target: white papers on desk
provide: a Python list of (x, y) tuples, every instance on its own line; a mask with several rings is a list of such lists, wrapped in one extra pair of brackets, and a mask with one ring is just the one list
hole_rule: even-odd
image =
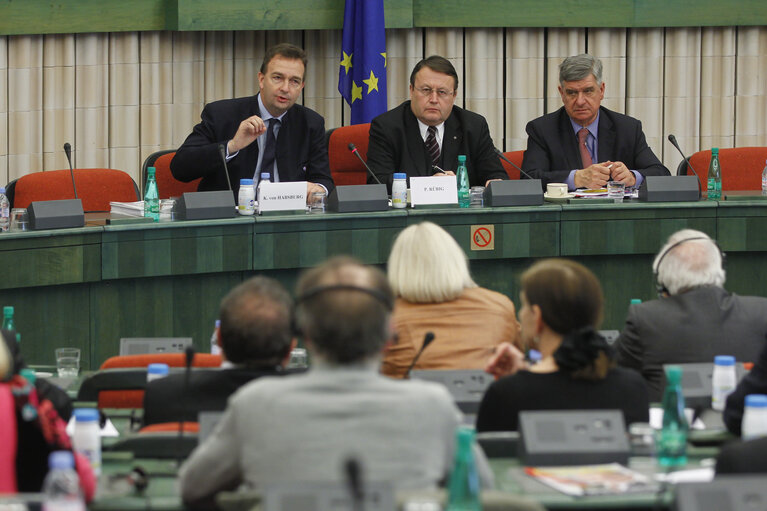
[[(661, 429), (663, 420), (663, 409), (658, 407), (653, 407), (649, 409), (649, 424), (655, 429)], [(700, 430), (706, 429), (705, 424), (698, 418), (691, 424), (691, 429)], [(685, 408), (685, 416), (689, 424), (692, 419), (694, 414), (694, 410), (690, 408)]]
[(114, 201), (110, 203), (110, 212), (117, 214), (134, 217), (144, 217), (144, 201), (126, 202), (118, 202)]
[(668, 473), (656, 474), (655, 479), (661, 482), (666, 482), (671, 484), (686, 483), (696, 483), (709, 482), (713, 480), (715, 473), (714, 467), (706, 467), (702, 468), (676, 471)]
[[(107, 418), (104, 427), (100, 429), (100, 437), (118, 437), (119, 433), (118, 431), (110, 419)], [(74, 434), (75, 422), (75, 417), (73, 413), (66, 427), (66, 432), (71, 438)]]

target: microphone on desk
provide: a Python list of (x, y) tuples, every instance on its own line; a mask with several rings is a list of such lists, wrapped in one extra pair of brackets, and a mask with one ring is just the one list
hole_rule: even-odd
[(363, 165), (369, 174), (378, 184), (382, 184), (381, 182), (369, 167), (365, 161), (361, 156), (359, 152), (354, 143), (349, 143), (347, 147), (352, 153), (356, 155)]
[(702, 189), (702, 183), (698, 174), (692, 166), (689, 160), (682, 151), (680, 147), (677, 142), (676, 138), (673, 134), (669, 134), (668, 137), (669, 142), (676, 148), (684, 160), (695, 175), (698, 181), (698, 187), (700, 192)]
[(225, 173), (226, 178), (228, 185), (229, 190), (233, 192), (229, 175), (227, 163), (226, 158), (226, 149), (223, 143), (218, 145), (218, 146)]
[(512, 166), (516, 169), (523, 175), (529, 179), (535, 179), (524, 171), (518, 166), (511, 161), (497, 148), (493, 146), (493, 149), (499, 158), (500, 158)]
[(344, 469), (346, 480), (352, 500), (352, 509), (355, 511), (363, 511), (364, 503), (364, 493), (362, 481), (362, 472), (361, 465), (358, 459), (354, 457), (349, 457), (344, 464)]
[(183, 430), (184, 420), (187, 413), (189, 385), (192, 365), (195, 354), (195, 348), (192, 346), (188, 346), (185, 351), (185, 366), (184, 381), (182, 393), (182, 415), (179, 422), (177, 442), (177, 462), (180, 467), (183, 459)]
[(67, 141), (63, 146), (69, 166), (70, 172), (74, 193), (74, 198), (76, 199), (78, 198), (73, 170), (73, 166), (71, 156), (71, 145)]
[(426, 332), (422, 346), (405, 372), (403, 378), (408, 379), (411, 371), (428, 345), (432, 343), (435, 338), (435, 334), (432, 332)]

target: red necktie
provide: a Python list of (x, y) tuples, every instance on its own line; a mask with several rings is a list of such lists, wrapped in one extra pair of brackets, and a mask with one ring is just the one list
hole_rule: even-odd
[(581, 157), (582, 161), (583, 168), (586, 168), (592, 165), (593, 163), (591, 156), (586, 145), (586, 141), (589, 131), (587, 128), (581, 128), (578, 133), (578, 144)]

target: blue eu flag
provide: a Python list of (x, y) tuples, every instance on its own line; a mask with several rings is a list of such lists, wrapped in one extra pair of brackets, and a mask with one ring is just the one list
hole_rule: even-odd
[(373, 118), (387, 110), (385, 30), (383, 0), (345, 0), (342, 52), (339, 74), (338, 89), (351, 108), (351, 124), (369, 123)]

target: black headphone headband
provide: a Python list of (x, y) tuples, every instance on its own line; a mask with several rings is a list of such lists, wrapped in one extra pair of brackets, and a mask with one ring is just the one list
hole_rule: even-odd
[(371, 296), (380, 302), (390, 311), (393, 309), (393, 303), (391, 299), (382, 292), (376, 289), (368, 288), (347, 284), (333, 284), (335, 285), (320, 286), (314, 287), (307, 290), (302, 294), (296, 298), (295, 304), (298, 305), (302, 302), (306, 301), (315, 297), (319, 294), (331, 291), (341, 290), (350, 291), (355, 291), (365, 293)]
[(656, 264), (653, 272), (658, 295), (669, 294), (667, 288), (659, 280), (659, 272), (662, 262), (669, 252), (670, 252), (676, 247), (689, 241), (700, 240), (708, 240), (716, 247), (720, 255), (721, 266), (724, 270), (726, 258), (726, 255), (719, 246), (716, 240), (701, 236), (694, 236), (696, 237), (685, 238), (674, 243), (664, 250), (659, 257)]

